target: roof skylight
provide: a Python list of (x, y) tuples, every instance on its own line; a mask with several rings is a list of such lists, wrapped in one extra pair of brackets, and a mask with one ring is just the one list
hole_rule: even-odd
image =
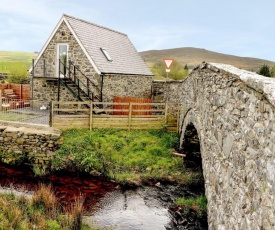
[(100, 48), (102, 52), (108, 61), (111, 61), (109, 62), (113, 61), (113, 60), (109, 54), (106, 49), (102, 48)]

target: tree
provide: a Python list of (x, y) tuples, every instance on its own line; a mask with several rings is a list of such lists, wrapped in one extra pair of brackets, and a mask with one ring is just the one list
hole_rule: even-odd
[(275, 64), (271, 69), (271, 76), (275, 78)]
[[(186, 67), (181, 66), (177, 61), (174, 61), (171, 66), (170, 71), (168, 74), (168, 77), (175, 80), (181, 80), (185, 78), (188, 75), (189, 71), (187, 65), (184, 66)], [(163, 61), (159, 61), (155, 63), (152, 69), (153, 74), (157, 76), (161, 76), (166, 77), (167, 73), (166, 74), (166, 69), (165, 65)]]
[(269, 67), (265, 64), (264, 64), (257, 73), (260, 75), (268, 77), (271, 77), (271, 73)]

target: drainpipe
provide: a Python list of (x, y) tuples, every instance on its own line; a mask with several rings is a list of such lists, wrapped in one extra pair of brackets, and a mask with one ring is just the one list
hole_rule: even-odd
[(105, 75), (101, 74), (101, 95), (100, 96), (101, 100), (100, 98), (101, 102), (103, 102), (103, 88), (104, 80), (104, 76)]
[[(59, 103), (60, 97), (60, 69), (58, 69), (58, 99), (57, 99)], [(61, 66), (60, 65), (60, 59), (58, 60), (59, 64), (58, 66)], [(58, 67), (58, 68), (59, 68), (60, 67)], [(59, 104), (58, 103), (58, 105), (59, 105)]]
[(31, 84), (32, 91), (31, 89), (31, 96), (32, 106), (33, 108), (33, 102), (34, 98), (33, 97), (33, 93), (34, 79), (34, 59), (32, 59), (32, 74), (31, 72), (32, 78), (32, 84), (31, 82), (32, 86)]

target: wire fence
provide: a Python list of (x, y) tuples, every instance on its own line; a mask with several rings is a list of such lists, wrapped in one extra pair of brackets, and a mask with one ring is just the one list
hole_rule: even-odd
[(48, 125), (49, 123), (49, 107), (47, 103), (38, 101), (30, 100), (15, 99), (9, 98), (1, 98), (0, 101), (0, 121), (9, 121), (20, 122), (38, 124), (43, 124)]

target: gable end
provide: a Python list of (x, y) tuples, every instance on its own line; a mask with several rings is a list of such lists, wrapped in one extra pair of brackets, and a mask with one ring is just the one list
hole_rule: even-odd
[[(55, 27), (48, 39), (39, 53), (39, 54), (34, 62), (34, 66), (36, 66), (37, 63), (41, 57), (44, 53), (46, 49), (52, 40), (54, 36), (62, 24), (64, 22), (69, 29), (72, 34), (78, 43), (88, 59), (93, 67), (97, 73), (97, 74), (101, 74), (101, 73), (90, 56), (87, 52), (83, 45), (80, 41), (76, 34), (69, 23), (66, 19), (65, 15), (63, 15), (61, 19), (60, 19), (58, 23)], [(33, 66), (31, 66), (31, 68), (29, 70), (30, 73), (33, 69)]]

